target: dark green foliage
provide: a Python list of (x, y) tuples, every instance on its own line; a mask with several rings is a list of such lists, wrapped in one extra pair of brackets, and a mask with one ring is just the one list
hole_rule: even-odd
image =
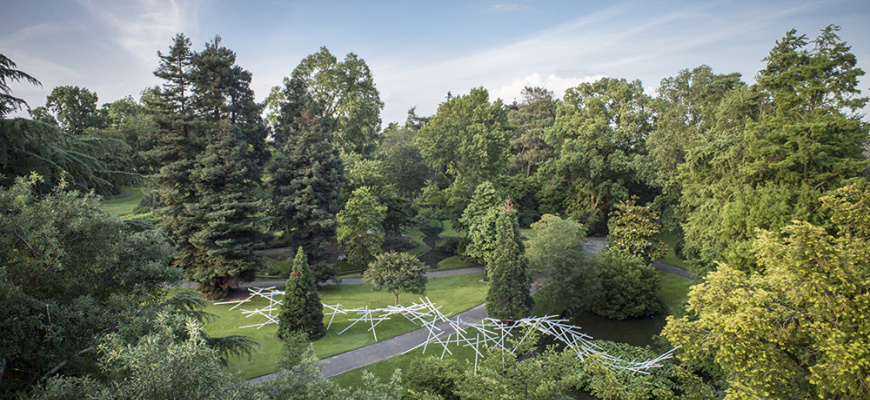
[(427, 281), (425, 273), (429, 268), (415, 256), (409, 254), (390, 251), (386, 253), (378, 255), (365, 272), (364, 281), (372, 285), (374, 291), (387, 290), (395, 294), (395, 305), (398, 305), (399, 295), (401, 291), (418, 294), (424, 294)]
[(17, 69), (17, 65), (11, 60), (4, 55), (0, 53), (0, 118), (11, 112), (27, 106), (26, 102), (22, 99), (15, 97), (11, 95), (12, 90), (9, 86), (9, 82), (19, 82), (23, 79), (33, 85), (42, 86), (38, 80), (26, 73)]
[(428, 166), (422, 156), (415, 142), (416, 131), (407, 124), (403, 129), (391, 124), (383, 133), (376, 157), (381, 161), (381, 173), (387, 182), (393, 186), (400, 196), (411, 198), (419, 194), (422, 190), (427, 180), (433, 178), (433, 171)]
[(553, 125), (556, 116), (557, 102), (552, 91), (539, 87), (525, 87), (522, 92), (522, 103), (511, 106), (508, 116), (510, 123), (517, 127), (515, 135), (511, 142), (510, 166), (512, 175), (519, 174), (526, 178), (530, 177), (537, 165), (555, 155), (553, 148), (543, 141), (544, 130)]
[(404, 382), (405, 388), (409, 392), (409, 396), (416, 399), (423, 394), (435, 395), (444, 400), (459, 400), (459, 396), (455, 393), (463, 375), (460, 367), (454, 359), (450, 358), (443, 359), (431, 357), (415, 359), (406, 373)]
[(285, 288), (285, 296), (280, 307), (278, 337), (283, 340), (289, 340), (292, 333), (296, 332), (306, 335), (307, 339), (312, 341), (319, 339), (325, 335), (326, 331), (323, 321), (323, 308), (312, 273), (308, 265), (306, 255), (300, 246), (293, 261), (293, 268)]
[(171, 248), (157, 231), (133, 233), (121, 219), (109, 216), (100, 209), (97, 197), (64, 190), (63, 186), (41, 198), (34, 194), (34, 178), (28, 181), (22, 179), (10, 189), (0, 189), (0, 304), (0, 354), (6, 365), (0, 387), (0, 397), (5, 397), (32, 384), (55, 367), (58, 374), (78, 374), (96, 370), (96, 352), (91, 351), (103, 333), (121, 330), (134, 330), (145, 311), (160, 302), (164, 283), (177, 284), (181, 279), (181, 272), (167, 265), (173, 256)]
[(16, 177), (25, 177), (34, 172), (45, 178), (36, 184), (41, 191), (48, 192), (63, 177), (67, 184), (78, 190), (93, 190), (102, 195), (114, 194), (119, 186), (140, 182), (140, 175), (115, 169), (104, 160), (116, 154), (126, 154), (129, 149), (122, 141), (113, 139), (91, 138), (78, 138), (63, 132), (56, 126), (24, 119), (17, 118), (12, 120), (0, 119), (0, 129), (3, 133), (0, 137), (0, 186), (8, 187), (12, 185)]
[(527, 242), (526, 252), (533, 277), (542, 281), (545, 285), (538, 294), (539, 303), (543, 303), (547, 314), (560, 314), (565, 311), (578, 312), (588, 309), (592, 302), (600, 295), (599, 259), (587, 253), (584, 247), (585, 231), (581, 225), (570, 219), (563, 219), (546, 213), (539, 221), (530, 226), (537, 232), (535, 236)]
[(722, 261), (735, 268), (749, 270), (755, 268), (755, 257), (748, 251), (756, 235), (756, 228), (779, 229), (797, 218), (821, 226), (829, 226), (828, 215), (819, 211), (820, 198), (826, 191), (836, 189), (863, 172), (868, 162), (862, 153), (870, 127), (855, 114), (867, 101), (867, 97), (860, 97), (856, 78), (863, 75), (849, 47), (836, 36), (837, 27), (829, 26), (812, 42), (792, 31), (779, 41), (765, 60), (768, 64), (759, 74), (757, 87), (729, 92), (721, 104), (717, 122), (697, 146), (689, 151), (680, 173), (683, 190), (683, 204), (688, 211), (685, 224), (686, 254), (701, 271), (713, 268), (716, 261)]
[(486, 298), (486, 309), (490, 318), (501, 319), (517, 319), (528, 317), (534, 305), (534, 300), (530, 292), (532, 281), (527, 260), (523, 252), (523, 245), (520, 239), (516, 213), (508, 199), (499, 214), (496, 226), (496, 240), (491, 261), (488, 265), (490, 282)]
[(274, 227), (283, 232), (285, 240), (292, 246), (302, 246), (309, 259), (315, 280), (319, 284), (335, 278), (337, 272), (332, 263), (332, 255), (327, 252), (327, 247), (335, 243), (337, 222), (335, 216), (340, 209), (339, 190), (343, 183), (343, 164), (332, 144), (331, 122), (328, 118), (320, 117), (314, 102), (308, 98), (303, 79), (296, 77), (288, 81), (285, 90), (287, 101), (282, 104), (276, 134), (276, 152), (269, 170), (271, 177), (271, 211)]
[(558, 156), (545, 162), (538, 171), (542, 188), (538, 196), (543, 212), (558, 214), (566, 212), (574, 219), (585, 224), (593, 231), (598, 230), (597, 224), (605, 221), (613, 204), (634, 194), (640, 196), (643, 201), (651, 200), (655, 192), (645, 183), (646, 165), (643, 161), (646, 154), (645, 140), (652, 127), (652, 116), (648, 108), (649, 98), (644, 92), (640, 81), (629, 82), (624, 79), (605, 78), (593, 83), (585, 83), (567, 90), (563, 102), (559, 104), (556, 119), (552, 127), (546, 130), (544, 140), (557, 151)]
[(188, 276), (200, 285), (199, 290), (212, 297), (222, 297), (236, 280), (252, 281), (257, 271), (264, 268), (264, 259), (253, 252), (264, 245), (264, 236), (257, 227), (254, 216), (261, 209), (261, 202), (256, 199), (254, 190), (257, 186), (260, 171), (256, 162), (257, 158), (245, 137), (244, 128), (235, 125), (230, 127), (217, 138), (198, 159), (198, 168), (191, 173), (199, 199), (197, 203), (187, 206), (200, 228), (187, 239), (198, 251), (196, 263), (187, 269)]
[(602, 289), (601, 295), (593, 301), (591, 310), (598, 315), (620, 320), (651, 315), (660, 310), (660, 304), (656, 296), (659, 284), (659, 277), (649, 263), (640, 257), (612, 248), (603, 251), (598, 254), (601, 259), (599, 275)]
[(98, 99), (97, 95), (86, 88), (81, 88), (77, 86), (60, 86), (54, 88), (46, 100), (46, 108), (52, 112), (59, 126), (66, 132), (78, 136), (84, 135), (87, 130), (93, 128), (104, 128), (108, 122), (106, 115), (100, 112), (97, 107)]

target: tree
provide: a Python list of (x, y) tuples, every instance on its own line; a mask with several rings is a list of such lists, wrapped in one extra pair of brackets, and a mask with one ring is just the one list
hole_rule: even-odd
[(497, 226), (497, 221), (504, 203), (489, 181), (481, 183), (475, 190), (474, 196), (463, 212), (459, 229), (467, 229), (467, 237), (470, 242), (466, 248), (465, 255), (483, 263), (485, 267), (491, 263), (495, 251), (497, 238), (496, 232)]
[(398, 253), (392, 251), (378, 255), (365, 273), (364, 281), (372, 285), (375, 291), (388, 290), (396, 295), (395, 305), (398, 306), (399, 292), (403, 291), (418, 294), (424, 294), (427, 280), (425, 273), (429, 268), (416, 257), (407, 253)]
[(385, 217), (387, 207), (381, 206), (368, 187), (361, 187), (353, 192), (345, 207), (337, 216), (339, 224), (343, 229), (338, 236), (338, 241), (345, 246), (348, 257), (348, 263), (359, 268), (362, 275), (365, 271), (366, 267), (380, 252), (384, 240), (384, 236), (381, 225)]
[(525, 253), (529, 261), (530, 272), (533, 278), (542, 280), (544, 284), (538, 298), (547, 300), (547, 313), (560, 313), (564, 311), (579, 312), (588, 308), (601, 292), (597, 259), (586, 252), (584, 247), (585, 233), (583, 226), (570, 219), (563, 219), (550, 214), (545, 214), (531, 226), (537, 234), (527, 242)]
[(627, 201), (623, 201), (616, 205), (608, 224), (609, 232), (607, 246), (641, 258), (648, 262), (657, 260), (664, 256), (666, 251), (666, 246), (657, 236), (660, 229), (658, 223), (658, 215), (647, 206), (636, 205), (637, 198), (633, 197)]
[(488, 91), (483, 88), (475, 88), (467, 95), (455, 97), (448, 95), (447, 100), (439, 105), (437, 113), (421, 128), (416, 137), (416, 141), (422, 155), (434, 169), (448, 173), (469, 189), (473, 188), (484, 181), (493, 179), (506, 168), (513, 128), (508, 121), (507, 111), (499, 98), (490, 104)]
[(87, 128), (103, 128), (108, 122), (106, 118), (97, 107), (98, 99), (97, 95), (86, 88), (81, 88), (77, 86), (60, 86), (54, 88), (46, 100), (46, 108), (53, 112), (60, 127), (65, 131), (77, 136), (83, 136)]
[(866, 181), (858, 185), (847, 186), (822, 199), (825, 205), (834, 209), (833, 221), (839, 232), (835, 238), (822, 228), (803, 221), (796, 221), (779, 232), (762, 231), (754, 245), (754, 252), (761, 267), (759, 271), (745, 272), (723, 264), (690, 290), (687, 316), (677, 319), (670, 317), (663, 332), (672, 342), (684, 346), (680, 357), (691, 362), (710, 356), (724, 371), (729, 385), (726, 398), (765, 397), (788, 398), (833, 397), (866, 398), (869, 394), (867, 378), (870, 374), (870, 320), (867, 316), (866, 306), (870, 300), (870, 267), (866, 200), (870, 195)]
[(659, 277), (648, 261), (640, 257), (615, 248), (611, 248), (598, 253), (600, 269), (599, 274), (602, 289), (600, 295), (593, 301), (591, 309), (596, 314), (618, 320), (652, 315), (659, 311), (661, 306), (657, 297), (657, 293), (659, 286)]
[(17, 64), (2, 54), (0, 54), (0, 118), (11, 112), (19, 109), (23, 106), (27, 106), (26, 102), (22, 99), (15, 97), (11, 95), (12, 91), (8, 84), (11, 82), (19, 82), (23, 79), (35, 86), (42, 86), (38, 80), (26, 73), (17, 69)]
[(557, 102), (552, 91), (539, 87), (525, 87), (522, 92), (522, 102), (511, 107), (508, 116), (510, 123), (517, 127), (516, 133), (511, 142), (512, 153), (510, 157), (510, 165), (513, 170), (523, 173), (526, 179), (531, 176), (533, 168), (542, 162), (554, 156), (553, 149), (543, 141), (543, 137), (545, 130), (554, 124), (558, 102)]
[(490, 281), (486, 299), (486, 309), (489, 317), (497, 319), (519, 319), (529, 316), (534, 305), (534, 299), (531, 294), (531, 278), (526, 257), (523, 253), (523, 245), (519, 236), (519, 230), (516, 218), (516, 214), (508, 198), (498, 217), (496, 231), (496, 243), (490, 266)]
[(624, 79), (604, 78), (592, 83), (585, 83), (567, 90), (563, 101), (559, 105), (554, 125), (545, 131), (544, 139), (546, 143), (556, 149), (558, 156), (544, 163), (539, 170), (543, 188), (538, 196), (546, 211), (552, 213), (568, 212), (571, 217), (591, 228), (605, 221), (613, 204), (634, 194), (646, 201), (654, 191), (645, 184), (644, 173), (646, 149), (645, 141), (652, 127), (652, 120), (648, 104), (650, 99), (645, 95), (640, 81), (629, 82)]
[(354, 53), (348, 53), (344, 61), (340, 62), (325, 47), (321, 47), (320, 51), (304, 58), (293, 72), (293, 77), (303, 81), (310, 97), (316, 103), (319, 117), (335, 120), (334, 146), (344, 153), (355, 153), (365, 157), (371, 156), (375, 150), (381, 121), (379, 113), (383, 106), (376, 88), (368, 65)]
[(679, 177), (679, 166), (685, 162), (686, 152), (701, 141), (705, 133), (715, 126), (717, 119), (717, 112), (720, 104), (730, 91), (747, 86), (740, 79), (741, 75), (737, 73), (725, 74), (714, 74), (712, 68), (706, 65), (702, 65), (691, 70), (687, 69), (680, 71), (676, 76), (663, 79), (651, 104), (655, 117), (655, 127), (649, 134), (647, 144), (652, 165), (655, 171), (655, 185), (661, 189), (661, 195), (656, 198), (654, 206), (662, 216), (665, 228), (671, 230), (679, 230), (679, 224), (684, 220), (679, 204), (682, 187)]
[(344, 182), (342, 161), (332, 143), (331, 119), (320, 116), (316, 103), (310, 100), (303, 78), (295, 77), (285, 85), (286, 102), (282, 104), (280, 117), (275, 133), (276, 152), (269, 169), (271, 192), (271, 203), (270, 212), (275, 228), (281, 231), (290, 246), (302, 246), (308, 257), (316, 282), (320, 284), (334, 278), (337, 274), (327, 247), (335, 243), (337, 222), (336, 215), (341, 208), (339, 191)]
[(767, 65), (759, 74), (757, 88), (732, 91), (720, 107), (719, 121), (700, 145), (690, 151), (680, 177), (683, 184), (683, 204), (688, 211), (684, 226), (687, 254), (700, 270), (713, 269), (719, 260), (734, 268), (750, 270), (757, 266), (751, 249), (757, 228), (776, 230), (796, 220), (804, 220), (818, 226), (829, 226), (828, 215), (816, 211), (825, 192), (837, 189), (863, 172), (868, 163), (862, 152), (870, 127), (855, 114), (869, 99), (858, 95), (857, 78), (863, 74), (848, 46), (836, 36), (837, 27), (829, 26), (810, 44), (804, 36), (791, 31), (777, 43), (766, 59)]
[(278, 337), (284, 340), (289, 340), (291, 333), (297, 332), (305, 335), (308, 340), (312, 341), (322, 338), (326, 332), (323, 322), (323, 305), (320, 300), (315, 281), (307, 262), (307, 258), (302, 248), (298, 247), (293, 263), (293, 267), (285, 288), (285, 296), (280, 307)]
[(120, 218), (108, 216), (101, 208), (97, 196), (69, 190), (62, 182), (51, 192), (40, 197), (35, 191), (36, 183), (41, 178), (35, 175), (27, 179), (22, 177), (9, 189), (0, 189), (0, 288), (0, 365), (6, 368), (0, 378), (0, 397), (23, 390), (47, 375), (60, 374), (81, 375), (98, 371), (98, 362), (94, 348), (104, 333), (121, 331), (136, 332), (164, 296), (164, 284), (180, 284), (182, 273), (169, 265), (173, 255), (172, 248), (161, 234), (154, 230), (137, 231)]
[(381, 161), (381, 173), (387, 181), (391, 183), (400, 196), (412, 198), (421, 192), (427, 180), (433, 178), (433, 172), (421, 155), (420, 150), (415, 143), (416, 131), (408, 127), (413, 126), (406, 123), (406, 127), (402, 128), (392, 125), (386, 128), (382, 134), (382, 139), (376, 155), (377, 159)]

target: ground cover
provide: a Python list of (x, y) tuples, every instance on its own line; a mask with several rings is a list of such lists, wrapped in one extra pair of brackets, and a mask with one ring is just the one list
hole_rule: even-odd
[[(220, 336), (234, 334), (250, 335), (262, 345), (252, 357), (230, 358), (228, 367), (246, 378), (255, 377), (276, 371), (275, 365), (281, 352), (281, 343), (275, 336), (277, 326), (269, 325), (260, 329), (253, 328), (239, 329), (240, 326), (249, 325), (261, 322), (263, 317), (245, 318), (238, 309), (229, 311), (230, 305), (216, 305), (210, 304), (205, 310), (219, 317), (205, 326), (209, 335)], [(458, 313), (483, 303), (486, 295), (485, 284), (481, 283), (482, 273), (430, 279), (425, 296), (435, 303), (443, 306), (442, 312)], [(346, 315), (337, 315), (330, 329), (324, 338), (313, 343), (318, 357), (323, 358), (374, 343), (374, 337), (361, 322), (343, 334), (337, 334), (351, 324)], [(349, 285), (327, 285), (321, 294), (322, 302), (329, 304), (341, 304), (344, 308), (361, 307), (382, 307), (393, 304), (394, 298), (392, 294), (387, 292), (374, 292), (368, 284), (353, 284)], [(383, 322), (377, 329), (378, 340), (382, 340), (419, 328), (402, 317), (396, 317), (392, 321)], [(418, 299), (418, 295), (402, 293), (400, 297), (400, 303), (409, 305)], [(266, 299), (260, 299), (239, 308), (251, 309), (267, 305)], [(329, 323), (329, 316), (325, 316), (325, 322)]]
[(660, 278), (660, 286), (657, 295), (660, 301), (667, 307), (669, 314), (679, 317), (683, 316), (685, 312), (685, 308), (689, 290), (696, 281), (690, 280), (679, 276), (666, 273), (661, 271), (657, 271)]
[(142, 191), (140, 187), (126, 187), (121, 190), (123, 194), (109, 199), (104, 199), (102, 203), (102, 208), (111, 215), (115, 216), (119, 216), (131, 213), (135, 207), (139, 204), (143, 196)]

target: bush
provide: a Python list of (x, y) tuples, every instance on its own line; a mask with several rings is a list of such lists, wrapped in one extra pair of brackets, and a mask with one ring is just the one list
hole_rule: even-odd
[(413, 393), (418, 394), (426, 393), (438, 396), (446, 400), (460, 399), (455, 393), (456, 387), (462, 375), (458, 367), (457, 362), (453, 359), (440, 359), (432, 356), (424, 358), (416, 359), (411, 364), (409, 370), (405, 376), (406, 389)]
[(652, 315), (660, 310), (661, 306), (656, 296), (659, 284), (659, 277), (649, 263), (640, 257), (615, 249), (610, 249), (600, 252), (601, 261), (599, 273), (602, 290), (602, 294), (593, 302), (591, 311), (605, 317), (621, 320), (627, 318), (640, 317)]
[(467, 243), (467, 239), (456, 237), (448, 237), (442, 239), (437, 242), (436, 246), (439, 251), (450, 254), (463, 254)]

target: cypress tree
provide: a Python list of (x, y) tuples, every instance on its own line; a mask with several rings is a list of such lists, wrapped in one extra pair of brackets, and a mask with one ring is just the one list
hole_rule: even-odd
[(295, 77), (286, 84), (285, 91), (287, 101), (283, 104), (275, 136), (278, 147), (272, 164), (269, 169), (272, 179), (271, 197), (272, 203), (271, 212), (276, 229), (283, 232), (285, 240), (291, 245), (297, 247), (301, 246), (309, 258), (315, 281), (319, 284), (335, 278), (337, 272), (332, 262), (332, 257), (326, 248), (335, 243), (337, 226), (336, 215), (340, 209), (339, 189), (343, 182), (343, 165), (338, 153), (332, 143), (331, 123), (328, 118), (318, 116), (315, 103), (310, 100), (303, 80)]
[(496, 225), (496, 243), (492, 261), (488, 267), (490, 281), (486, 299), (486, 309), (490, 318), (503, 319), (519, 319), (529, 316), (534, 305), (534, 300), (531, 294), (531, 277), (528, 266), (528, 262), (523, 252), (523, 245), (520, 239), (516, 213), (510, 200), (507, 199), (498, 217)]
[(310, 340), (316, 340), (324, 336), (326, 332), (323, 322), (323, 307), (318, 294), (314, 278), (308, 266), (307, 259), (302, 247), (299, 247), (293, 262), (293, 270), (286, 283), (285, 294), (280, 310), (279, 319), (279, 326), (277, 334), (280, 339), (285, 340), (290, 337), (293, 332), (305, 332)]

